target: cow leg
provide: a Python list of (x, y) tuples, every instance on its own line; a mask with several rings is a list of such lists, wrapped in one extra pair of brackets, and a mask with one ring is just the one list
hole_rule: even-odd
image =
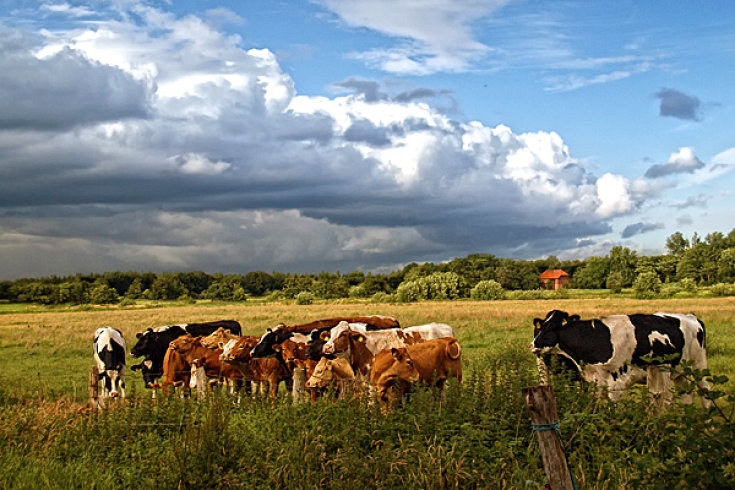
[(126, 367), (122, 366), (119, 372), (120, 394), (122, 398), (126, 398), (125, 385), (125, 368)]
[(649, 366), (647, 369), (647, 386), (650, 394), (651, 394), (657, 405), (662, 406), (668, 404), (671, 398), (671, 388), (670, 390), (671, 379), (670, 372), (661, 370), (659, 366)]

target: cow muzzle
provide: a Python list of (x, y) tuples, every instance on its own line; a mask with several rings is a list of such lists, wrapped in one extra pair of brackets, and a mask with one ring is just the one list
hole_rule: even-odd
[(325, 344), (322, 348), (322, 350), (323, 354), (330, 355), (334, 354), (335, 349), (333, 344)]

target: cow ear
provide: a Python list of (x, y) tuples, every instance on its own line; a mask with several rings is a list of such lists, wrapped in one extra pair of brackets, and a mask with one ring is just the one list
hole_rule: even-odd
[(397, 348), (391, 348), (391, 352), (394, 359), (399, 360), (402, 358), (401, 353)]
[(136, 336), (139, 340), (142, 337), (143, 333), (139, 332), (137, 334), (136, 332)]
[(273, 346), (273, 350), (276, 352), (281, 352), (282, 348), (281, 345), (278, 344)]
[(542, 323), (542, 320), (539, 318), (534, 318), (533, 323), (534, 327), (540, 328)]
[(364, 336), (363, 335), (359, 335), (356, 340), (359, 342), (365, 342), (366, 340)]
[(569, 320), (570, 322), (575, 321), (580, 321), (580, 315), (576, 314), (569, 316)]
[(330, 332), (328, 331), (324, 331), (320, 336), (321, 340), (328, 341), (330, 337)]

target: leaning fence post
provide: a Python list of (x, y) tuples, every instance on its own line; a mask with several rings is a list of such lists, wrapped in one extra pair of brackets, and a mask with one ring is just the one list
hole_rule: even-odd
[(535, 387), (523, 388), (522, 392), (536, 432), (546, 475), (552, 490), (559, 490), (576, 489), (576, 485), (569, 470), (565, 452), (558, 429), (559, 425), (556, 402), (552, 386), (548, 385), (540, 385)]
[(103, 402), (99, 396), (99, 371), (97, 366), (93, 366), (90, 371), (89, 378), (88, 392), (89, 396), (89, 404), (92, 409), (98, 410), (104, 408)]
[(296, 367), (293, 372), (293, 380), (292, 393), (293, 401), (296, 402), (301, 401), (304, 390), (305, 378), (305, 368), (301, 367)]

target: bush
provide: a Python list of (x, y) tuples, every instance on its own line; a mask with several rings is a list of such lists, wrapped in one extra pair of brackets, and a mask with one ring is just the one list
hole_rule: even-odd
[(356, 285), (351, 287), (350, 288), (348, 294), (349, 298), (366, 298), (370, 296), (369, 292), (364, 286), (360, 285)]
[(399, 302), (415, 302), (423, 298), (422, 292), (419, 285), (417, 280), (415, 281), (410, 281), (401, 283), (398, 287), (396, 291), (396, 296)]
[(658, 276), (655, 272), (645, 272), (638, 275), (633, 284), (633, 288), (635, 293), (636, 298), (643, 299), (652, 299), (661, 292), (662, 284)]
[(485, 280), (477, 283), (470, 292), (471, 299), (476, 300), (498, 300), (503, 299), (505, 292), (501, 284), (493, 280)]
[(300, 291), (295, 297), (297, 305), (311, 305), (315, 299), (315, 295), (308, 291)]
[(119, 302), (119, 297), (115, 289), (103, 284), (99, 284), (91, 289), (89, 295), (90, 301), (94, 304), (113, 304)]
[(697, 285), (694, 279), (688, 277), (680, 280), (679, 285), (682, 290), (692, 294), (697, 294)]
[(554, 292), (549, 292), (548, 295), (545, 291), (539, 290), (518, 290), (514, 291), (510, 291), (506, 293), (506, 299), (515, 300), (534, 300), (543, 299), (547, 297), (551, 298)]
[(612, 293), (617, 294), (621, 293), (624, 286), (624, 279), (623, 274), (617, 271), (609, 273), (606, 283), (606, 287), (611, 290)]
[(398, 298), (385, 292), (376, 292), (371, 298), (371, 303), (393, 303)]
[(735, 296), (735, 284), (718, 283), (711, 286), (710, 291), (714, 296)]
[(286, 298), (284, 293), (280, 290), (277, 290), (272, 292), (266, 297), (266, 301), (271, 302), (275, 302), (283, 300)]
[(681, 291), (681, 286), (677, 283), (669, 283), (663, 285), (661, 291), (660, 295), (663, 297), (669, 298), (674, 296)]

